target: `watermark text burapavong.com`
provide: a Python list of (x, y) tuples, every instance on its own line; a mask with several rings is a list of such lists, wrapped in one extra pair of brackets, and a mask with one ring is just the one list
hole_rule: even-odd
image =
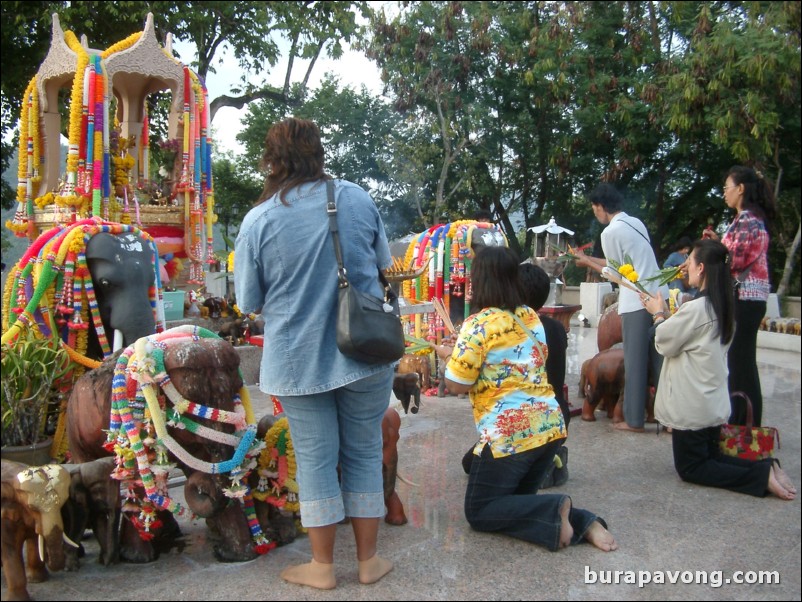
[(758, 584), (780, 584), (780, 575), (778, 571), (734, 571), (730, 577), (725, 577), (723, 571), (659, 570), (650, 571), (640, 570), (593, 570), (586, 564), (584, 574), (584, 584), (625, 584), (636, 585), (641, 588), (648, 584), (685, 584), (708, 585), (715, 588), (730, 584), (745, 584), (749, 585)]

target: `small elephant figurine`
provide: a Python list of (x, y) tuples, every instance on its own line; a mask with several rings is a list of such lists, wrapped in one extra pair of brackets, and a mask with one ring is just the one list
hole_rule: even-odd
[[(624, 352), (621, 347), (613, 347), (599, 352), (596, 356), (584, 362), (581, 369), (579, 385), (579, 395), (585, 397), (581, 417), (583, 421), (596, 421), (594, 412), (597, 407), (606, 409), (608, 418), (612, 418), (614, 422), (624, 422), (623, 409), (623, 402), (625, 381)], [(654, 422), (654, 390), (651, 386), (646, 392), (647, 422)]]
[(383, 455), (382, 465), (385, 504), (387, 508), (387, 513), (385, 517), (385, 522), (394, 525), (405, 525), (407, 521), (402, 503), (395, 489), (397, 475), (398, 459), (397, 443), (400, 437), (400, 432), (401, 421), (399, 413), (393, 408), (387, 408), (382, 421)]
[(420, 376), (420, 386), (424, 391), (431, 387), (431, 365), (428, 357), (414, 354), (405, 354), (400, 360), (397, 369), (397, 374), (416, 373)]
[[(106, 457), (79, 464), (67, 464), (63, 465), (71, 475), (69, 500), (62, 508), (62, 515), (67, 535), (74, 541), (79, 542), (87, 528), (92, 530), (100, 546), (98, 562), (106, 566), (119, 561), (119, 532), (121, 513), (121, 498), (119, 481), (111, 478), (111, 474), (115, 467), (115, 457)], [(83, 545), (78, 549), (67, 549), (66, 570), (78, 570), (78, 558), (83, 556)]]
[[(64, 541), (77, 548), (77, 546), (65, 536), (61, 514), (61, 509), (69, 497), (70, 479), (69, 473), (62, 466), (55, 464), (33, 467), (3, 459), (0, 463), (2, 474), (2, 563), (6, 577), (9, 600), (30, 600), (26, 584), (45, 581), (48, 577), (47, 567), (52, 571), (62, 570), (65, 564)], [(26, 549), (27, 570), (23, 563), (23, 543)]]
[(395, 373), (392, 388), (394, 394), (401, 403), (406, 415), (410, 410), (414, 415), (418, 412), (421, 402), (420, 398), (421, 392), (420, 381), (420, 377), (416, 372), (400, 374)]
[(609, 419), (614, 417), (614, 409), (619, 406), (622, 415), (618, 418), (623, 419), (622, 408), (624, 385), (624, 353), (622, 348), (613, 348), (601, 351), (595, 356), (585, 361), (581, 369), (579, 387), (579, 395), (585, 397), (581, 417), (585, 421), (596, 421), (594, 411), (599, 406), (606, 408)]

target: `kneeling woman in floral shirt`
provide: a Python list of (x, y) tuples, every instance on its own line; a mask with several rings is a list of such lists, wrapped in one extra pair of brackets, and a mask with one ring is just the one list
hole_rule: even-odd
[(478, 253), (472, 265), (472, 306), (482, 308), (466, 320), (454, 346), (442, 345), (437, 348), (438, 355), (447, 362), (445, 375), (447, 387), (452, 393), (469, 393), (476, 426), (480, 439), (475, 448), (465, 499), (466, 518), (474, 530), (502, 533), (543, 546), (553, 551), (586, 540), (606, 552), (619, 547), (603, 521), (591, 512), (573, 507), (570, 496), (562, 494), (537, 494), (538, 489), (566, 435), (564, 419), (546, 375), (545, 364), (547, 353), (544, 330), (535, 311), (524, 304), (518, 281), (518, 260), (512, 251), (503, 247), (486, 247)]

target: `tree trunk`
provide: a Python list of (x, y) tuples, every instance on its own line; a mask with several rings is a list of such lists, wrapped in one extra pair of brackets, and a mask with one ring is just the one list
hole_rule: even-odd
[(802, 221), (798, 226), (795, 237), (790, 247), (786, 249), (786, 259), (781, 280), (777, 290), (778, 297), (782, 297), (786, 295), (792, 273), (793, 272), (795, 255), (800, 246), (800, 234), (802, 230)]

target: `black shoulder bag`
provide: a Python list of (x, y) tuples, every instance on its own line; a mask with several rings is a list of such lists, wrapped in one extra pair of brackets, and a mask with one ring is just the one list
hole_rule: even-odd
[(338, 233), (336, 204), (334, 198), (334, 182), (328, 179), (327, 184), (327, 211), (338, 267), (338, 304), (337, 327), (337, 346), (343, 354), (360, 361), (372, 364), (390, 363), (399, 359), (404, 355), (405, 343), (397, 295), (392, 290), (383, 273), (377, 268), (379, 278), (384, 288), (385, 295), (384, 300), (358, 291), (347, 280)]

